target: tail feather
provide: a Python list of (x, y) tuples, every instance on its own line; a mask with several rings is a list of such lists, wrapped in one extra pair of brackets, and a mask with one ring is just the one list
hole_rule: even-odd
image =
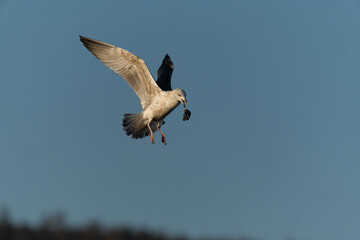
[[(150, 131), (149, 131), (148, 127), (143, 118), (143, 113), (136, 113), (132, 114), (125, 114), (124, 116), (122, 125), (124, 130), (129, 137), (131, 134), (131, 137), (136, 139), (143, 138), (150, 135)], [(158, 122), (152, 121), (154, 122), (151, 122), (150, 126), (153, 132), (156, 132)], [(162, 119), (159, 127), (165, 123)]]
[(125, 114), (123, 120), (123, 128), (126, 133), (128, 136), (132, 135), (132, 138), (143, 138), (143, 137), (148, 135), (149, 133), (149, 131), (143, 119), (143, 113), (136, 113), (134, 114)]

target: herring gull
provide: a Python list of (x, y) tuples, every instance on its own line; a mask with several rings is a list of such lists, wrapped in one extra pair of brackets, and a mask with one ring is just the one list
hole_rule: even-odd
[(172, 90), (171, 85), (171, 77), (174, 66), (168, 54), (164, 57), (162, 64), (158, 70), (158, 78), (156, 83), (144, 60), (126, 50), (104, 42), (81, 36), (80, 40), (88, 50), (107, 66), (124, 78), (133, 89), (140, 99), (143, 110), (141, 113), (124, 114), (123, 123), (124, 130), (128, 136), (136, 139), (151, 135), (151, 143), (155, 142), (153, 133), (158, 129), (162, 136), (162, 141), (166, 146), (166, 139), (165, 135), (160, 128), (165, 123), (164, 118), (176, 108), (181, 102), (185, 108), (184, 119), (188, 120), (191, 112), (187, 110), (185, 103), (188, 103), (185, 91), (181, 89)]

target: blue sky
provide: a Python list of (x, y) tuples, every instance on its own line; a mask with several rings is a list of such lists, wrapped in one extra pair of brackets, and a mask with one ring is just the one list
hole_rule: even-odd
[[(0, 5), (0, 110), (0, 204), (10, 208), (14, 220), (37, 223), (42, 215), (59, 209), (65, 212), (70, 223), (77, 225), (96, 218), (110, 225), (122, 224), (159, 229), (172, 233), (184, 233), (191, 236), (250, 236), (273, 240), (292, 236), (298, 239), (360, 239), (360, 199), (360, 145), (360, 80), (360, 1), (280, 1), (92, 1), (2, 1)], [(163, 146), (159, 132), (155, 134), (156, 145), (150, 144), (150, 139), (134, 140), (125, 135), (121, 125), (123, 114), (141, 111), (140, 101), (123, 79), (106, 67), (86, 50), (79, 40), (79, 34), (122, 47), (143, 58), (154, 76), (166, 52), (171, 56), (175, 65), (172, 87), (185, 89), (192, 113), (190, 121), (182, 122), (182, 107), (167, 117), (164, 129), (169, 145)]]

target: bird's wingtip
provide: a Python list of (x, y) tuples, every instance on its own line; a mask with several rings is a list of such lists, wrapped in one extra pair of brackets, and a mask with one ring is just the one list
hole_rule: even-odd
[(82, 41), (82, 43), (85, 39), (85, 37), (81, 35), (79, 35), (80, 41)]

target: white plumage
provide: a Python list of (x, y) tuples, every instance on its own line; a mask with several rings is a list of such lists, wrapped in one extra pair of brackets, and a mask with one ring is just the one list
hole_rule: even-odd
[(173, 69), (173, 64), (169, 56), (166, 55), (158, 71), (158, 79), (157, 83), (152, 76), (144, 60), (125, 50), (110, 44), (89, 38), (80, 36), (80, 39), (83, 43), (85, 47), (107, 66), (123, 77), (134, 90), (140, 99), (142, 107), (144, 111), (140, 113), (130, 114), (124, 114), (123, 126), (126, 133), (134, 138), (142, 138), (151, 134), (151, 140), (154, 144), (154, 137), (153, 132), (159, 130), (162, 135), (162, 142), (166, 143), (166, 137), (160, 128), (165, 122), (162, 120), (181, 103), (186, 107), (184, 103), (187, 103), (185, 90), (179, 89), (171, 90), (171, 77)]

